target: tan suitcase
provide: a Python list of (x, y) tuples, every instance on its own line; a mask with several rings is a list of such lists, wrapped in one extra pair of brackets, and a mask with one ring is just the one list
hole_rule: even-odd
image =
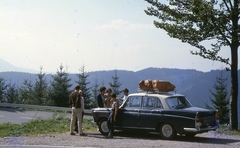
[(141, 90), (148, 91), (153, 90), (152, 84), (152, 80), (141, 80), (139, 83), (139, 87)]
[(174, 91), (175, 87), (173, 84), (168, 81), (160, 80), (153, 80), (152, 83), (153, 89), (156, 91), (165, 92)]

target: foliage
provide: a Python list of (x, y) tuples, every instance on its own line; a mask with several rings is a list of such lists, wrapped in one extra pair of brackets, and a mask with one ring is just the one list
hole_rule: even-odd
[(4, 79), (0, 77), (0, 102), (6, 102), (5, 98), (6, 92), (6, 88), (9, 86), (6, 84), (6, 80), (4, 80)]
[(240, 130), (239, 129), (237, 130), (231, 130), (229, 126), (226, 124), (222, 124), (224, 125), (221, 125), (219, 129), (217, 129), (216, 133), (223, 134), (232, 135), (236, 135), (240, 136)]
[(69, 89), (72, 85), (73, 84), (70, 84), (71, 79), (68, 78), (68, 74), (64, 71), (62, 65), (60, 67), (60, 71), (57, 71), (57, 74), (52, 76), (53, 80), (51, 83), (50, 96), (52, 100), (53, 98), (55, 105), (55, 106), (62, 107), (69, 107), (69, 105), (68, 101), (70, 93), (71, 93)]
[(33, 94), (33, 86), (31, 81), (29, 80), (24, 80), (23, 84), (22, 85), (19, 89), (19, 94), (20, 102), (24, 104), (30, 104), (37, 105), (36, 100), (35, 102), (35, 98)]
[(77, 74), (77, 76), (79, 80), (75, 82), (78, 84), (79, 84), (82, 91), (82, 93), (84, 100), (84, 104), (86, 109), (90, 109), (92, 107), (93, 101), (92, 99), (91, 101), (91, 97), (90, 88), (86, 87), (91, 83), (86, 81), (88, 80), (87, 79), (89, 75), (86, 73), (84, 69), (85, 67), (83, 66), (80, 70), (80, 74)]
[[(5, 123), (1, 124), (0, 125), (0, 138), (6, 137), (9, 136), (31, 136), (40, 134), (57, 133), (64, 133), (69, 131), (70, 121), (70, 119), (68, 118), (64, 118), (65, 114), (63, 113), (56, 113), (49, 119), (43, 119), (39, 118), (34, 120), (20, 124)], [(90, 123), (92, 119), (88, 118), (84, 118), (83, 121), (83, 125), (84, 131), (91, 131), (96, 130), (96, 126), (95, 126), (91, 124)]]
[(212, 103), (214, 108), (218, 110), (220, 114), (220, 123), (223, 124), (229, 123), (229, 98), (227, 98), (227, 93), (228, 95), (227, 88), (227, 83), (226, 85), (227, 78), (223, 78), (223, 71), (221, 71), (220, 76), (216, 78), (217, 84), (214, 84), (214, 86), (215, 92), (214, 92), (210, 90), (211, 93), (214, 98), (209, 97)]
[[(200, 51), (190, 51), (194, 55), (198, 55), (206, 59), (222, 62), (231, 66), (231, 82), (232, 82), (230, 102), (230, 123), (233, 129), (238, 129), (237, 102), (238, 102), (238, 48), (240, 44), (240, 27), (239, 23), (240, 13), (240, 0), (222, 0), (218, 1), (214, 0), (169, 0), (168, 5), (162, 3), (157, 0), (145, 0), (153, 6), (146, 8), (148, 9), (144, 11), (147, 15), (154, 16), (161, 21), (154, 21), (154, 25), (158, 28), (162, 29), (166, 31), (170, 37), (180, 39), (183, 43), (187, 43), (196, 48)], [(220, 56), (219, 55), (220, 50), (226, 46), (230, 47), (231, 55), (231, 65), (229, 62), (229, 58), (225, 58)], [(207, 43), (211, 43), (209, 50), (208, 48)]]
[(40, 72), (41, 73), (37, 74), (37, 78), (33, 88), (34, 92), (34, 95), (38, 105), (44, 105), (49, 106), (54, 104), (53, 100), (51, 100), (51, 97), (50, 99), (48, 94), (49, 92), (48, 85), (47, 81), (45, 77), (45, 73), (42, 73), (42, 68), (41, 66)]
[(14, 84), (10, 84), (9, 83), (8, 88), (6, 92), (6, 98), (8, 103), (21, 103), (21, 102), (18, 97), (19, 95), (18, 94), (18, 90), (15, 85), (15, 82)]
[(92, 87), (91, 86), (92, 93), (93, 107), (92, 105), (93, 108), (97, 107), (97, 97), (99, 93), (99, 89), (100, 85), (98, 82), (97, 78), (96, 78), (94, 83)]
[[(235, 27), (232, 21), (238, 21), (239, 9), (239, 1), (234, 3), (237, 6), (230, 6), (232, 2), (220, 1), (218, 2), (214, 0), (209, 1), (203, 0), (191, 1), (193, 0), (170, 0), (169, 5), (163, 4), (155, 0), (146, 0), (150, 3), (155, 7), (149, 7), (145, 11), (147, 15), (154, 16), (161, 20), (161, 22), (154, 21), (154, 25), (158, 28), (163, 29), (168, 32), (168, 36), (179, 39), (183, 42), (191, 45), (201, 50), (192, 53), (203, 57), (211, 60), (220, 61), (224, 63), (229, 64), (229, 59), (218, 56), (218, 54), (222, 46), (230, 46), (231, 44), (229, 39), (234, 39), (234, 41), (240, 41), (238, 36), (240, 29), (237, 24)], [(202, 42), (206, 40), (217, 43), (211, 45), (213, 49), (206, 49), (204, 46), (205, 42)], [(231, 18), (234, 19), (236, 20), (231, 20)], [(239, 42), (236, 43), (239, 44)]]
[(119, 92), (119, 87), (122, 85), (119, 81), (119, 77), (117, 75), (117, 70), (114, 71), (114, 76), (112, 76), (112, 82), (109, 83), (110, 86), (113, 92), (114, 93), (118, 96), (121, 92), (120, 90)]

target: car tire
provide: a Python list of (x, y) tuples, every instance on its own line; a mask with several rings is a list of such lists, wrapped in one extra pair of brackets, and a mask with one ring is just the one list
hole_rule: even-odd
[(160, 128), (159, 131), (160, 135), (162, 139), (171, 140), (169, 139), (174, 139), (176, 135), (176, 132), (173, 126), (169, 124), (165, 123), (163, 123)]
[(99, 130), (102, 135), (108, 135), (109, 129), (107, 123), (107, 119), (105, 118), (106, 119), (101, 119), (98, 125)]

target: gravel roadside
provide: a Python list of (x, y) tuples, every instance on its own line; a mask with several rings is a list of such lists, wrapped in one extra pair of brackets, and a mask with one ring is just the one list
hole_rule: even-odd
[(47, 134), (30, 137), (10, 137), (0, 138), (0, 147), (14, 146), (18, 147), (19, 146), (30, 145), (35, 147), (37, 146), (46, 147), (50, 146), (61, 147), (79, 147), (116, 148), (150, 148), (148, 147), (154, 148), (158, 147), (165, 148), (176, 148), (174, 147), (183, 148), (210, 148), (214, 147), (219, 148), (240, 148), (240, 136), (234, 136), (221, 134), (217, 134), (214, 132), (210, 132), (196, 135), (196, 137), (192, 138), (187, 138), (183, 136), (177, 136), (175, 140), (164, 140), (160, 139), (158, 134), (154, 133), (119, 132), (116, 133), (113, 139), (107, 139), (103, 137), (100, 133), (96, 131), (96, 132), (87, 133), (88, 136), (70, 136), (69, 133), (53, 134)]

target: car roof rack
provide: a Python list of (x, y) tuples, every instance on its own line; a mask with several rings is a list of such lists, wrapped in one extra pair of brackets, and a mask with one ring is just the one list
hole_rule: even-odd
[[(169, 94), (169, 92), (173, 92), (173, 91), (168, 91), (166, 92), (160, 91), (156, 89), (147, 90), (143, 90), (139, 88), (137, 88), (137, 93), (143, 93), (141, 92), (145, 93), (144, 92), (148, 94)], [(176, 95), (176, 89), (174, 89), (174, 95), (175, 93)]]

